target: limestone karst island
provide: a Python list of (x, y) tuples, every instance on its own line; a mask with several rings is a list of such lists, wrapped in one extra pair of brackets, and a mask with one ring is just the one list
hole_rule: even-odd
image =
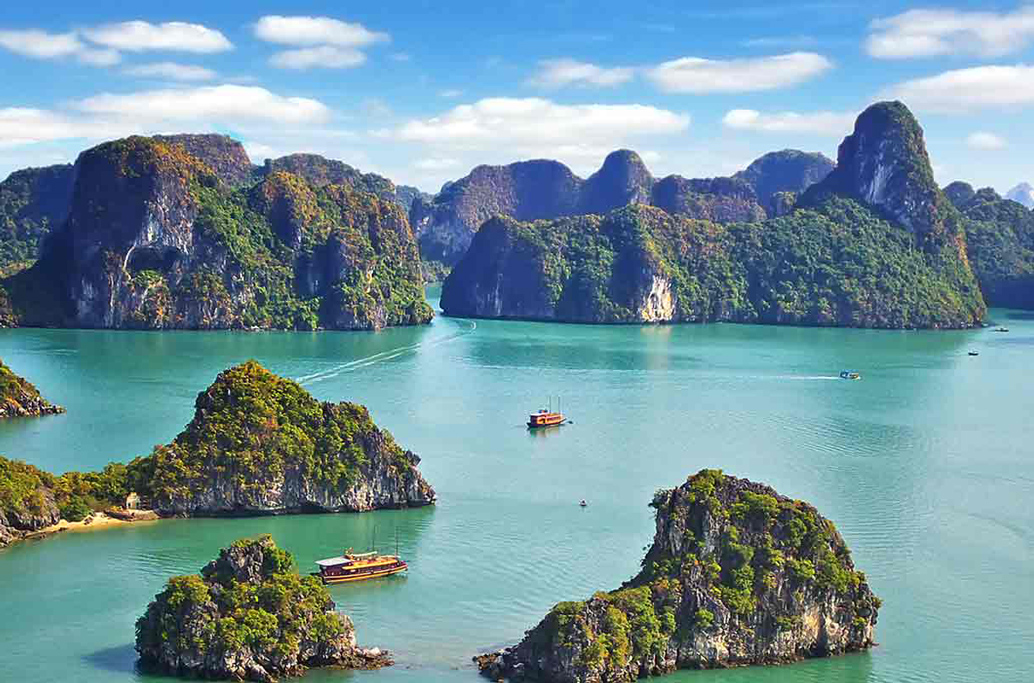
[(1034, 477), (1031, 368), (1034, 357), (1034, 141), (1034, 6), (1024, 2), (694, 2), (291, 3), (186, 2), (160, 5), (59, 1), (5, 4), (0, 21), (0, 681), (130, 683), (187, 680), (326, 683), (626, 683), (1019, 682), (1034, 672)]

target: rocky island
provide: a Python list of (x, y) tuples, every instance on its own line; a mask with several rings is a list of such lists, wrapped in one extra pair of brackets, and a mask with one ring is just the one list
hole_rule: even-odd
[(172, 577), (136, 623), (136, 649), (143, 667), (184, 677), (267, 682), (285, 676), (299, 676), (308, 668), (329, 666), (354, 669), (375, 669), (392, 663), (388, 653), (376, 648), (368, 649), (357, 646), (354, 626), (348, 616), (338, 613), (327, 589), (315, 577), (298, 575), (292, 554), (277, 547), (270, 535), (254, 539), (239, 539), (201, 570), (201, 575)]
[[(394, 200), (396, 190), (392, 182), (310, 154), (286, 157), (254, 170), (240, 142), (218, 135), (133, 137), (106, 143), (81, 153), (71, 174), (55, 172), (54, 184), (75, 177), (68, 207), (47, 212), (49, 231), (33, 267), (3, 280), (0, 317), (9, 325), (154, 329), (367, 329), (426, 323), (434, 315), (424, 299), (419, 254), (404, 208)], [(17, 222), (2, 216), (16, 213), (0, 204), (0, 219), (21, 231), (42, 209), (22, 217), (38, 195), (27, 182), (18, 182)], [(38, 238), (23, 249), (28, 258)]]
[(559, 683), (630, 683), (640, 677), (688, 668), (697, 669), (787, 662), (866, 649), (874, 645), (874, 629), (880, 604), (861, 572), (855, 570), (849, 551), (833, 524), (806, 503), (781, 496), (768, 486), (723, 474), (717, 470), (702, 470), (675, 489), (657, 491), (651, 504), (655, 510), (656, 532), (639, 574), (616, 591), (598, 593), (586, 601), (560, 603), (512, 649), (474, 658), (483, 673), (491, 678)]
[(987, 309), (967, 257), (965, 220), (935, 183), (919, 124), (903, 103), (886, 102), (873, 105), (859, 116), (854, 131), (840, 146), (836, 169), (800, 196), (772, 187), (782, 215), (764, 221), (721, 223), (674, 214), (640, 202), (605, 213), (529, 222), (498, 216), (481, 225), (467, 252), (443, 284), (441, 306), (447, 315), (592, 323), (695, 322), (715, 321), (885, 328), (966, 328), (980, 324)]
[(194, 418), (171, 443), (156, 447), (152, 454), (125, 463), (111, 463), (99, 472), (69, 472), (56, 476), (19, 461), (0, 458), (0, 547), (65, 520), (75, 522), (124, 506), (131, 493), (159, 517), (236, 516), (323, 512), (362, 512), (376, 509), (414, 507), (434, 504), (437, 495), (418, 470), (419, 456), (400, 447), (389, 433), (374, 424), (367, 409), (360, 404), (319, 402), (295, 382), (276, 376), (252, 360), (224, 371), (208, 389), (197, 396)]
[(65, 413), (65, 409), (60, 406), (54, 405), (43, 398), (37, 388), (32, 384), (16, 374), (0, 359), (0, 418), (36, 416)]

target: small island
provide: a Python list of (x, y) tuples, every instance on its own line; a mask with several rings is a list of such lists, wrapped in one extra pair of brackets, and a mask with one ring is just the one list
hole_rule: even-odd
[(719, 470), (702, 470), (677, 488), (657, 491), (651, 504), (656, 514), (656, 534), (638, 575), (617, 590), (598, 593), (586, 601), (559, 603), (516, 647), (474, 658), (483, 674), (493, 679), (532, 680), (548, 683), (627, 683), (643, 676), (693, 669), (781, 663), (866, 649), (874, 645), (874, 629), (880, 604), (861, 572), (855, 570), (849, 551), (833, 524), (805, 502), (785, 498), (766, 485), (726, 475)]
[(44, 399), (34, 385), (16, 374), (0, 359), (0, 418), (38, 416), (65, 413), (65, 408), (52, 404)]
[(327, 512), (354, 512), (433, 505), (437, 494), (418, 471), (419, 456), (399, 446), (389, 432), (376, 426), (365, 407), (355, 403), (321, 403), (296, 382), (278, 376), (252, 360), (226, 370), (196, 399), (194, 418), (172, 442), (156, 447), (151, 455), (136, 458), (129, 463), (109, 463), (101, 472), (70, 472), (56, 476), (22, 462), (0, 458), (0, 547), (25, 537), (45, 535), (68, 527), (58, 522), (87, 522), (95, 512), (125, 521), (159, 517), (234, 516)]
[(298, 575), (292, 554), (279, 548), (268, 534), (256, 539), (237, 540), (196, 575), (172, 577), (136, 623), (136, 649), (145, 668), (185, 677), (228, 680), (273, 681), (282, 676), (300, 676), (307, 668), (329, 666), (357, 669), (372, 669), (392, 664), (389, 653), (376, 648), (367, 649), (357, 646), (354, 626), (348, 616), (336, 612), (328, 590), (315, 577)]

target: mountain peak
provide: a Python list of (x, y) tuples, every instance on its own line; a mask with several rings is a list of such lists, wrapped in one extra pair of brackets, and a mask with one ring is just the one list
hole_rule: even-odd
[(604, 213), (612, 209), (631, 203), (649, 203), (654, 180), (652, 175), (642, 159), (636, 152), (626, 149), (619, 149), (608, 154), (601, 168), (586, 180), (580, 208), (580, 213)]
[(1021, 182), (1009, 190), (1006, 194), (1006, 198), (1017, 202), (1029, 208), (1034, 208), (1034, 187), (1029, 183), (1025, 182)]

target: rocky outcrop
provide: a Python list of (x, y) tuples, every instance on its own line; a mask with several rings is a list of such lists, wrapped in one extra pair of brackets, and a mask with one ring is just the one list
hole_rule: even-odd
[(199, 160), (218, 177), (220, 181), (231, 187), (242, 187), (252, 184), (253, 166), (242, 144), (238, 141), (225, 135), (209, 134), (154, 135), (154, 140), (170, 146), (180, 147), (186, 153)]
[(134, 462), (130, 467), (145, 474), (146, 490), (140, 492), (151, 501), (151, 507), (162, 516), (250, 515), (301, 512), (353, 512), (434, 504), (435, 492), (418, 471), (419, 457), (400, 448), (389, 433), (375, 426), (366, 408), (352, 403), (320, 403), (295, 382), (278, 377), (251, 361), (222, 372), (213, 384), (196, 398), (194, 418), (170, 444), (157, 447), (152, 455)]
[(410, 209), (410, 221), (419, 238), (422, 258), (454, 265), (464, 255), (475, 233), (485, 221), (495, 216), (503, 216), (525, 221), (589, 214), (603, 214), (630, 204), (651, 204), (671, 213), (722, 223), (764, 220), (770, 196), (784, 187), (798, 192), (822, 176), (832, 165), (825, 157), (788, 150), (763, 157), (732, 178), (685, 179), (677, 174), (656, 180), (639, 155), (632, 150), (616, 150), (606, 157), (601, 168), (587, 179), (581, 179), (560, 162), (544, 160), (513, 163), (507, 166), (478, 166), (468, 176), (447, 185), (431, 200), (415, 200)]
[[(223, 158), (240, 145), (216, 136), (217, 146), (206, 136), (178, 136), (163, 139), (134, 137), (101, 145), (81, 154), (77, 163), (77, 181), (68, 220), (49, 240), (38, 264), (3, 283), (15, 317), (24, 325), (164, 329), (283, 328), (292, 329), (368, 329), (428, 322), (434, 313), (424, 301), (418, 251), (404, 212), (396, 204), (333, 182), (338, 176), (315, 174), (313, 182), (287, 171), (270, 171), (256, 186), (237, 188), (228, 183), (236, 166)], [(302, 162), (292, 157), (280, 164), (294, 168)], [(204, 158), (191, 153), (204, 141)], [(315, 163), (297, 167), (307, 173)], [(214, 158), (218, 173), (205, 161)]]
[(200, 575), (172, 577), (136, 623), (136, 649), (145, 668), (183, 677), (268, 682), (284, 676), (299, 676), (310, 668), (328, 666), (355, 669), (378, 668), (392, 663), (388, 652), (358, 647), (352, 619), (336, 611), (329, 593), (316, 577), (298, 575), (291, 554), (278, 548), (270, 536), (236, 541), (202, 569)]
[(956, 208), (961, 209), (972, 200), (977, 191), (968, 183), (960, 181), (954, 181), (943, 189), (945, 195), (952, 203)]
[(74, 179), (73, 165), (65, 164), (39, 168), (29, 168), (14, 172), (0, 184), (0, 276), (5, 276), (30, 265), (38, 258), (44, 238), (63, 223), (68, 214)]
[(734, 174), (733, 178), (745, 182), (753, 189), (760, 205), (766, 207), (770, 207), (775, 194), (789, 192), (799, 195), (814, 184), (826, 178), (835, 166), (834, 162), (821, 153), (810, 153), (789, 149), (768, 153), (754, 161), (744, 170)]
[(23, 462), (0, 457), (0, 548), (41, 530), (58, 522), (61, 516), (53, 490), (54, 477)]
[(769, 486), (704, 469), (677, 488), (658, 491), (651, 504), (655, 509), (656, 532), (639, 574), (616, 591), (596, 594), (585, 601), (559, 603), (516, 647), (474, 659), (489, 678), (564, 683), (630, 683), (640, 677), (690, 669), (781, 663), (872, 648), (880, 602), (854, 564), (846, 544), (832, 523), (806, 503), (781, 496)]
[(0, 361), (0, 418), (39, 416), (64, 413), (65, 409), (59, 406), (53, 405), (43, 398), (37, 388), (32, 384), (14, 373), (7, 365)]
[(340, 161), (328, 159), (316, 154), (297, 153), (288, 156), (266, 160), (261, 173), (267, 176), (276, 172), (286, 172), (305, 179), (310, 185), (317, 188), (332, 185), (340, 185), (356, 191), (368, 192), (388, 201), (396, 201), (396, 186), (388, 179), (373, 173), (364, 173)]
[(1006, 194), (1006, 198), (1019, 203), (1030, 209), (1034, 209), (1034, 187), (1029, 183), (1025, 182), (1021, 182), (1009, 190)]

